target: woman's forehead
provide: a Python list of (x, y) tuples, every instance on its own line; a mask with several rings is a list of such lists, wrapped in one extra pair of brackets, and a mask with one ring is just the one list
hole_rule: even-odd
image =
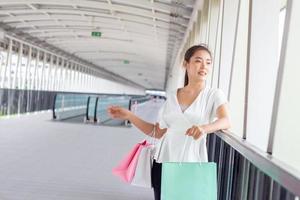
[(211, 57), (209, 53), (205, 50), (199, 50), (195, 52), (192, 57), (195, 58), (200, 57), (204, 59), (211, 59)]

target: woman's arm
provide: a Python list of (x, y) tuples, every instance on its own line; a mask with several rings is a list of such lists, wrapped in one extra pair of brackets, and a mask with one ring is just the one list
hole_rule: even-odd
[(217, 116), (217, 120), (209, 124), (199, 126), (201, 127), (199, 128), (203, 128), (205, 133), (212, 133), (219, 130), (225, 130), (230, 128), (231, 127), (231, 123), (230, 121), (228, 105), (226, 104), (220, 105), (216, 112)]
[(201, 137), (204, 133), (208, 133), (207, 134), (215, 132), (215, 131), (228, 129), (231, 127), (231, 123), (230, 121), (228, 105), (226, 104), (222, 104), (224, 105), (219, 106), (216, 112), (217, 118), (217, 120), (211, 123), (203, 125), (195, 126), (193, 126), (186, 131), (186, 135), (191, 136), (196, 140)]
[[(164, 135), (167, 130), (167, 128), (163, 129), (160, 129), (159, 125), (157, 122), (155, 125), (147, 122), (138, 117), (131, 112), (130, 113), (128, 119), (131, 123), (132, 123), (139, 129), (147, 135), (152, 136), (153, 136), (156, 138), (160, 138)], [(153, 133), (153, 131), (155, 131), (155, 136)]]
[(152, 136), (154, 128), (155, 128), (155, 138), (161, 138), (162, 136), (166, 131), (166, 129), (160, 129), (158, 124), (155, 124), (149, 123), (143, 120), (137, 116), (127, 109), (123, 108), (119, 106), (112, 106), (108, 108), (108, 112), (111, 117), (115, 119), (116, 118), (126, 120), (128, 120), (135, 126), (140, 130), (147, 135)]

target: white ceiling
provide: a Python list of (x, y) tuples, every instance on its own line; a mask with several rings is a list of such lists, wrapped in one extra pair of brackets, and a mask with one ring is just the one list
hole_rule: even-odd
[[(6, 1), (0, 0), (0, 22), (19, 32), (28, 34), (56, 47), (105, 69), (121, 76), (147, 88), (164, 89), (167, 70), (169, 66), (166, 66), (177, 52), (186, 31), (192, 12), (195, 0), (50, 0), (12, 0)], [(90, 36), (92, 31), (99, 31), (103, 35), (99, 38)], [(124, 64), (124, 60), (128, 60), (130, 64)]]

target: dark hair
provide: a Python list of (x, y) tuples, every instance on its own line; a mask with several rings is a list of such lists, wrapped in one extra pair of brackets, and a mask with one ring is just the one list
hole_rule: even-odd
[[(189, 62), (191, 57), (195, 54), (194, 53), (200, 50), (203, 50), (208, 52), (211, 57), (212, 57), (211, 51), (207, 48), (205, 44), (201, 44), (199, 45), (195, 45), (191, 47), (185, 52), (184, 59), (187, 62)], [(184, 85), (185, 87), (188, 83), (188, 75), (186, 70), (185, 75)]]

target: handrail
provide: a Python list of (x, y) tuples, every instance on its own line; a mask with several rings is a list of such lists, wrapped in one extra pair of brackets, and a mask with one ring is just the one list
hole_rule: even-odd
[(87, 100), (86, 114), (86, 119), (88, 122), (89, 118), (89, 109), (90, 99), (90, 95)]
[(242, 155), (260, 170), (266, 174), (270, 177), (295, 195), (300, 196), (300, 172), (292, 167), (287, 165), (281, 161), (280, 161), (273, 156), (259, 149), (253, 145), (248, 143), (246, 140), (239, 138), (232, 133), (228, 131), (219, 131), (214, 133), (222, 140), (228, 144)]
[(97, 122), (98, 118), (97, 120), (97, 110), (99, 98), (98, 96), (96, 99), (94, 110), (94, 120), (93, 118), (94, 122)]
[(53, 119), (56, 119), (55, 106), (56, 99), (57, 97), (57, 92), (54, 97), (52, 109), (53, 117)]

